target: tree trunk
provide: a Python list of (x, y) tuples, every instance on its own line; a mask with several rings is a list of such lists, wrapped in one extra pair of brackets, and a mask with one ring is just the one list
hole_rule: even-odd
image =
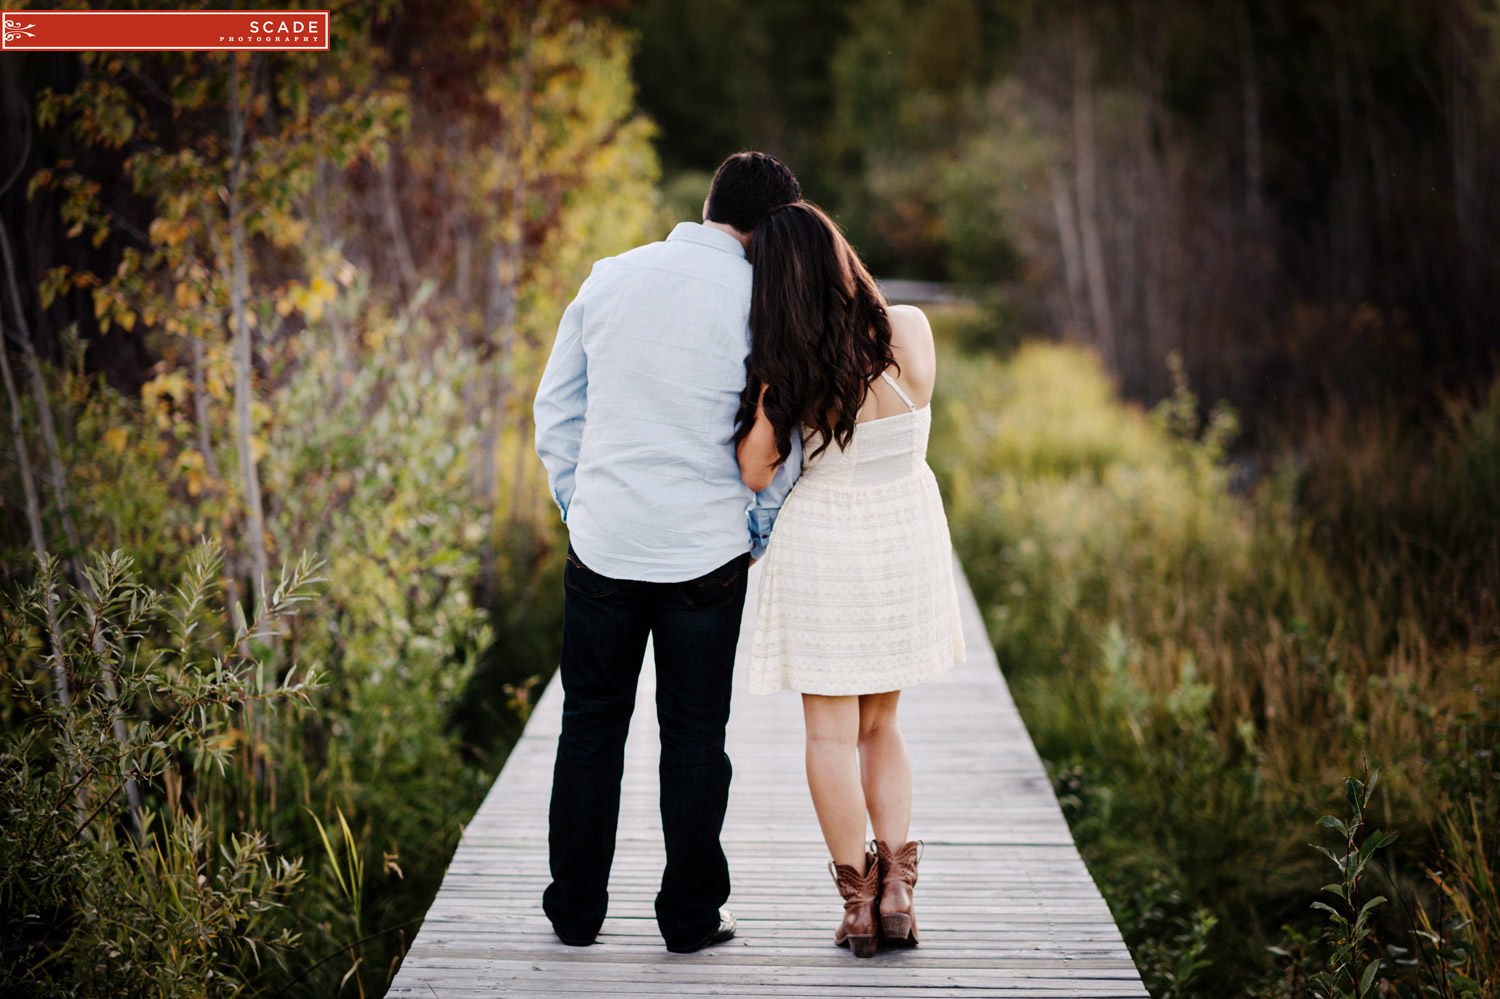
[(1086, 292), (1076, 216), (1067, 178), (1054, 162), (1049, 160), (1047, 169), (1068, 298), (1070, 332), (1077, 334), (1086, 325)]
[(1110, 294), (1108, 289), (1099, 219), (1093, 90), (1090, 65), (1091, 60), (1080, 13), (1075, 10), (1073, 39), (1074, 71), (1073, 107), (1075, 151), (1075, 167), (1083, 261), (1096, 340), (1105, 366), (1118, 372), (1118, 355)]
[(264, 524), (260, 486), (252, 448), (253, 424), (251, 414), (253, 387), (252, 336), (248, 321), (248, 263), (241, 194), (244, 165), (245, 110), (238, 97), (238, 63), (231, 59), (231, 172), (229, 188), (229, 216), (231, 267), (231, 307), (235, 331), (236, 359), (236, 417), (238, 454), (245, 496), (247, 533), (252, 562), (254, 596), (262, 606), (268, 601), (267, 586), (268, 569), (264, 538)]
[[(223, 571), (227, 605), (226, 610), (227, 622), (231, 635), (237, 630), (238, 623), (235, 611), (241, 606), (240, 579), (243, 565), (232, 544), (233, 515), (227, 512), (220, 526)], [(195, 410), (199, 424), (199, 445), (204, 451), (206, 467), (222, 484), (223, 480), (212, 449), (207, 408), (208, 402), (201, 381), (201, 343), (195, 342), (195, 389), (196, 396)], [(204, 232), (214, 255), (215, 265), (222, 274), (231, 271), (230, 257), (226, 255), (221, 242), (213, 236), (216, 221), (206, 208), (201, 216)], [(250, 651), (248, 642), (240, 644), (240, 653), (248, 658)]]
[[(338, 376), (334, 379), (333, 398), (335, 403), (343, 401), (345, 393), (345, 377), (352, 374), (354, 370), (351, 338), (337, 306), (333, 304), (326, 311), (333, 337), (333, 344)], [(320, 158), (316, 168), (314, 186), (314, 200), (311, 208), (319, 234), (320, 250), (324, 255), (334, 246), (333, 227), (330, 217), (327, 176), (327, 161)], [(325, 268), (323, 275), (326, 281), (336, 282), (338, 275)]]
[[(11, 408), (11, 425), (34, 553), (40, 566), (46, 562), (48, 555), (46, 547), (39, 500), (23, 426), (21, 403), (10, 368), (7, 347), (0, 341), (0, 375), (3, 379)], [(47, 594), (47, 614), (49, 634), (53, 648), (53, 676), (56, 695), (63, 708), (70, 708), (72, 702), (70, 684), (63, 664), (61, 632), (56, 616), (55, 596)]]
[[(123, 750), (130, 739), (119, 705), (116, 668), (106, 659), (102, 632), (93, 625), (95, 591), (79, 560), (81, 544), (68, 502), (66, 471), (62, 461), (44, 376), (34, 348), (21, 300), (14, 259), (6, 226), (0, 222), (0, 245), (18, 336), (27, 360), (45, 448), (48, 454), (53, 495), (69, 546), (69, 561), (75, 583), (87, 597), (86, 607), (93, 635), (93, 649), (99, 656), (103, 683), (111, 702), (118, 705), (111, 710), (111, 732)], [(48, 618), (57, 659), (54, 665), (54, 679), (59, 682), (59, 695), (65, 707), (70, 705), (65, 675), (61, 663), (60, 627), (49, 599)], [(142, 802), (138, 784), (132, 772), (124, 780), (129, 810), (129, 827), (133, 838), (139, 843), (141, 833), (140, 816)], [(17, 422), (18, 459), (23, 471), (23, 486), (27, 493), (28, 515), (37, 500), (31, 474), (29, 457)], [(32, 523), (33, 543), (39, 558), (45, 558), (45, 543), (38, 509)], [(5, 367), (6, 384), (19, 421), (19, 406), (7, 360)], [(0, 354), (4, 353), (4, 345), (0, 342)]]
[(1336, 264), (1335, 271), (1343, 278), (1348, 300), (1352, 305), (1363, 301), (1368, 293), (1368, 252), (1362, 192), (1363, 171), (1360, 163), (1350, 71), (1349, 40), (1331, 30), (1330, 37), (1334, 58), (1333, 88), (1338, 124), (1339, 169), (1331, 201)]
[(417, 274), (400, 209), (394, 178), (396, 163), (396, 150), (389, 145), (385, 164), (378, 169), (383, 217), (390, 237), (403, 299), (410, 299), (417, 286)]
[[(1459, 266), (1466, 297), (1471, 300), (1479, 296), (1484, 248), (1483, 224), (1484, 220), (1477, 164), (1479, 146), (1476, 110), (1476, 88), (1472, 78), (1476, 61), (1471, 34), (1476, 28), (1457, 12), (1450, 14), (1449, 86), (1448, 91), (1453, 199), (1453, 209), (1457, 225)], [(1478, 346), (1473, 323), (1466, 321), (1465, 352), (1473, 358)]]
[[(453, 297), (460, 308), (466, 308), (472, 295), (473, 239), (468, 201), (463, 192), (451, 191), (447, 196), (451, 205), (450, 224), (454, 274), (453, 281)], [(441, 172), (445, 177), (450, 173), (456, 173), (465, 155), (461, 132), (457, 122), (450, 122), (445, 138), (445, 150), (449, 169)]]
[[(207, 474), (214, 483), (221, 484), (222, 480), (212, 443), (208, 402), (203, 373), (204, 359), (202, 339), (194, 334), (192, 338), (193, 348), (193, 380), (195, 415), (198, 426), (198, 446), (203, 457)], [(226, 532), (221, 531), (220, 543), (227, 598), (231, 607), (239, 603), (239, 588), (234, 567), (234, 557)], [(236, 623), (231, 612), (230, 623), (232, 628)], [(248, 652), (248, 647), (241, 650)]]
[[(11, 370), (4, 336), (0, 334), (0, 370), (11, 407), (12, 428), (34, 553), (41, 564), (45, 562), (47, 554), (40, 504), (24, 431), (21, 401)], [(23, 349), (30, 353), (30, 335), (20, 294), (6, 225), (0, 220), (0, 265), (4, 266), (6, 282), (16, 326), (14, 336)], [(53, 600), (49, 593), (47, 607), (49, 629), (54, 651), (54, 680), (58, 699), (65, 708), (71, 706), (71, 691), (63, 664), (60, 631), (55, 617)], [(4, 194), (19, 177), (30, 154), (32, 144), (29, 117), (26, 121), (24, 146), (16, 168), (0, 188), (0, 195)], [(3, 330), (3, 313), (0, 313), (0, 330)]]
[[(524, 249), (526, 200), (528, 196), (526, 169), (531, 126), (530, 109), (533, 80), (530, 53), (531, 26), (525, 11), (520, 19), (518, 116), (514, 128), (508, 130), (511, 139), (508, 159), (511, 167), (508, 213), (502, 219), (502, 236), (491, 251), (490, 288), (486, 311), (487, 329), (498, 329), (501, 337), (496, 358), (492, 412), (486, 452), (482, 463), (483, 485), (482, 499), (491, 525), (482, 554), (485, 593), (494, 594), (495, 553), (493, 546), (496, 524), (495, 516), (498, 458), (497, 450), (509, 413), (513, 385), (517, 327), (517, 304)], [(507, 516), (514, 517), (514, 503)], [(519, 440), (516, 447), (525, 448)]]
[(1242, 93), (1245, 167), (1245, 208), (1248, 225), (1254, 237), (1258, 239), (1263, 234), (1264, 220), (1264, 186), (1262, 140), (1262, 102), (1253, 32), (1244, 2), (1236, 6), (1236, 29)]
[[(235, 399), (238, 455), (244, 491), (246, 536), (252, 563), (251, 589), (254, 601), (246, 619), (253, 621), (261, 609), (268, 605), (268, 571), (261, 491), (252, 447), (253, 425), (251, 414), (253, 379), (251, 331), (248, 322), (248, 265), (241, 190), (243, 179), (247, 106), (242, 106), (239, 93), (238, 61), (232, 53), (230, 65), (231, 170), (228, 193), (231, 267), (231, 307), (235, 333), (236, 357)], [(251, 748), (256, 784), (264, 783), (264, 761), (252, 741)], [(246, 706), (246, 729), (253, 741), (258, 731), (253, 703)]]
[[(11, 407), (12, 427), (34, 553), (39, 567), (45, 564), (48, 559), (39, 502), (22, 423), (21, 405), (10, 367), (4, 338), (0, 336), (0, 371)], [(69, 678), (63, 656), (63, 646), (55, 594), (48, 592), (46, 596), (47, 627), (52, 648), (51, 669), (56, 697), (66, 713), (72, 711), (72, 697)], [(78, 826), (84, 825), (88, 813), (86, 793), (80, 782), (75, 792), (75, 804)]]
[(1178, 214), (1178, 192), (1186, 189), (1170, 114), (1166, 107), (1160, 49), (1143, 45), (1137, 51), (1136, 68), (1142, 102), (1134, 136), (1139, 185), (1131, 209), (1140, 230), (1140, 241), (1135, 248), (1141, 267), (1140, 291), (1143, 347), (1139, 376), (1147, 398), (1161, 398), (1170, 389), (1166, 362), (1171, 350), (1184, 347), (1181, 329), (1183, 314), (1183, 245), (1192, 235)]

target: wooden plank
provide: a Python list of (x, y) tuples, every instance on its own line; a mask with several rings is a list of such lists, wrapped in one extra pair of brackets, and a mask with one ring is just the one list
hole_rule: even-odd
[[(874, 959), (859, 960), (831, 943), (842, 905), (826, 869), (828, 857), (805, 784), (800, 697), (792, 693), (753, 697), (744, 689), (744, 669), (738, 666), (728, 741), (734, 775), (723, 840), (730, 863), (739, 933), (734, 941), (687, 956), (667, 953), (656, 929), (652, 905), (665, 860), (659, 823), (653, 656), (649, 646), (626, 751), (619, 838), (610, 886), (611, 908), (596, 945), (568, 948), (555, 938), (540, 908), (541, 892), (547, 883), (546, 824), (553, 756), (561, 722), (562, 689), (557, 677), (548, 685), (509, 760), (465, 832), (424, 922), (387, 995), (458, 999), (578, 996), (859, 997), (1145, 997), (1147, 993), (1110, 913), (1076, 850), (1043, 768), (1004, 683), (971, 593), (956, 563), (969, 659), (945, 677), (902, 693), (900, 715), (914, 770), (912, 835), (926, 842), (916, 897), (923, 944), (916, 948), (883, 948)], [(752, 629), (758, 570), (753, 568), (739, 653), (743, 664)]]

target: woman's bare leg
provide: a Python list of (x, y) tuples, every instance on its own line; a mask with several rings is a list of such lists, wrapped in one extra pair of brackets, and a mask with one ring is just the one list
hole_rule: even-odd
[(896, 713), (900, 690), (859, 696), (858, 748), (864, 801), (877, 839), (883, 840), (894, 849), (907, 842), (910, 827), (912, 778), (908, 750), (897, 722)]
[(847, 864), (863, 874), (865, 868), (866, 803), (859, 766), (861, 715), (860, 698), (856, 696), (828, 696), (803, 694), (806, 731), (806, 765), (809, 788), (824, 837), (834, 861), (839, 864)]

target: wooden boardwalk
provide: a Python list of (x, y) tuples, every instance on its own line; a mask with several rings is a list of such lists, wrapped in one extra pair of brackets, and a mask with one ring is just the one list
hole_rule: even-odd
[[(734, 772), (723, 839), (731, 869), (738, 934), (734, 940), (688, 956), (667, 953), (655, 926), (652, 905), (664, 862), (658, 810), (654, 674), (649, 647), (626, 754), (619, 841), (610, 887), (610, 910), (596, 945), (568, 948), (554, 938), (539, 902), (548, 878), (546, 818), (563, 695), (557, 678), (548, 686), (503, 771), (467, 828), (426, 918), (388, 993), (389, 997), (551, 999), (562, 996), (879, 997), (1143, 997), (1148, 995), (1110, 913), (1078, 854), (1043, 769), (1001, 676), (970, 590), (959, 572), (968, 659), (945, 678), (904, 692), (899, 710), (915, 773), (912, 836), (926, 842), (915, 899), (923, 943), (915, 949), (883, 949), (872, 959), (857, 959), (831, 941), (841, 910), (803, 772), (803, 728), (799, 695), (751, 696), (746, 691), (738, 669), (728, 740)], [(739, 654), (747, 652), (758, 571), (753, 569)]]

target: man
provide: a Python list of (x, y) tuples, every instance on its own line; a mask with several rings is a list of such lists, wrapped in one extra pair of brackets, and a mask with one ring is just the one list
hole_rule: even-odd
[(732, 938), (736, 920), (723, 906), (730, 888), (727, 862), (719, 842), (732, 770), (724, 749), (733, 664), (750, 565), (763, 551), (777, 512), (801, 465), (795, 453), (768, 488), (755, 494), (742, 482), (731, 438), (745, 376), (752, 271), (745, 254), (752, 230), (775, 207), (801, 199), (798, 181), (779, 160), (762, 152), (731, 155), (716, 171), (700, 223), (680, 222), (666, 239), (597, 262), (564, 315), (535, 402), (536, 447), (569, 533), (561, 673), (565, 697), (549, 817), (550, 882), (543, 905), (557, 935), (568, 945), (591, 945), (607, 912), (607, 883), (615, 846), (624, 747), (648, 634), (654, 643), (661, 738), (660, 801), (667, 862), (654, 909), (668, 950), (687, 953)]

